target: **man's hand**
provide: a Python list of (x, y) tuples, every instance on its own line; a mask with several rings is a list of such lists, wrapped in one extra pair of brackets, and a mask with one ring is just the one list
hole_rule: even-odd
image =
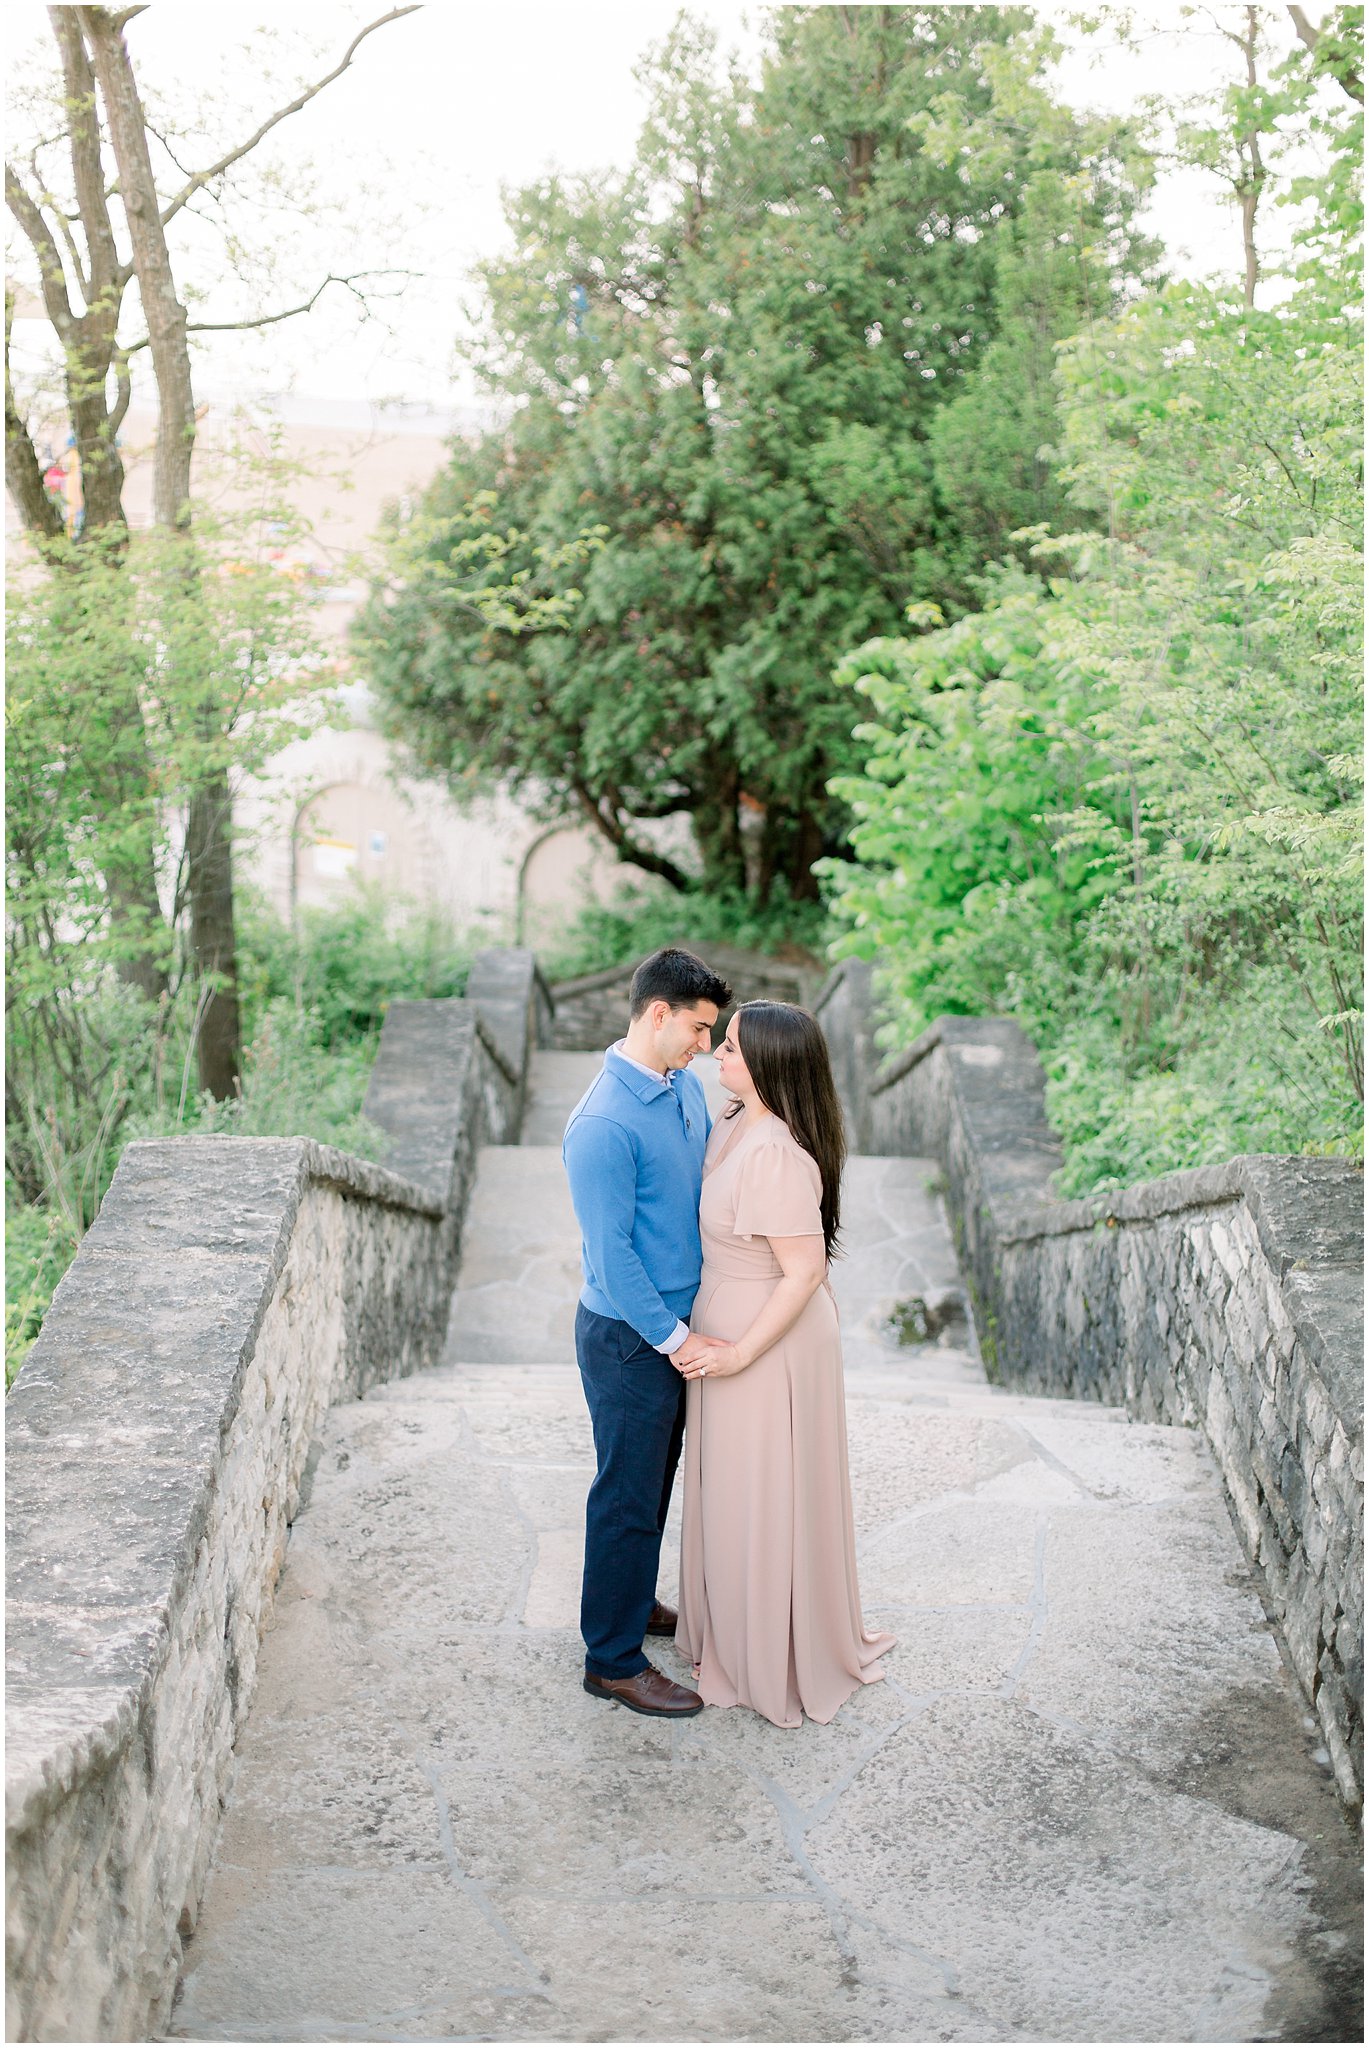
[(700, 1349), (681, 1369), (687, 1381), (706, 1377), (710, 1379), (729, 1377), (745, 1369), (748, 1361), (743, 1358), (736, 1344), (714, 1338), (705, 1338), (702, 1343), (707, 1349)]
[(682, 1373), (702, 1360), (706, 1360), (709, 1352), (718, 1347), (719, 1340), (691, 1331), (689, 1335), (675, 1352), (669, 1354), (672, 1365)]

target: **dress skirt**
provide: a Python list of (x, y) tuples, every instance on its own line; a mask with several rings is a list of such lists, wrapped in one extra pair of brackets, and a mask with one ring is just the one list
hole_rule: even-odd
[[(748, 1705), (782, 1727), (829, 1721), (858, 1686), (884, 1677), (879, 1661), (896, 1639), (864, 1630), (860, 1605), (848, 1460), (842, 1355), (836, 1304), (824, 1282), (784, 1337), (742, 1372), (726, 1377), (687, 1383), (678, 1647), (698, 1670), (697, 1689), (709, 1706)], [(777, 1206), (769, 1190), (798, 1172), (809, 1189), (816, 1170), (777, 1118), (765, 1125), (721, 1132), (715, 1171), (707, 1170), (701, 1213), (705, 1264), (691, 1327), (731, 1342), (743, 1335), (783, 1275), (758, 1222), (769, 1219), (773, 1236), (791, 1235), (807, 1209), (793, 1186)]]

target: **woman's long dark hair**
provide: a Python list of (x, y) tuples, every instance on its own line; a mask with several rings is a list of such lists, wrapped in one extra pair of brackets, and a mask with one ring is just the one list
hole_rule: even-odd
[[(825, 1037), (816, 1019), (804, 1009), (785, 1002), (759, 999), (739, 1005), (735, 1013), (739, 1047), (762, 1104), (785, 1123), (794, 1139), (818, 1164), (822, 1187), (821, 1213), (827, 1257), (836, 1251), (840, 1221), (840, 1183), (847, 1150), (842, 1110), (834, 1081)], [(737, 1104), (724, 1113), (731, 1116), (741, 1105)]]

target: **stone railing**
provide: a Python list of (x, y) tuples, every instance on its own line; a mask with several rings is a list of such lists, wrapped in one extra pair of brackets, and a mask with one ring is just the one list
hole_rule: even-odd
[(835, 1079), (846, 1116), (848, 1141), (851, 1151), (868, 1153), (874, 1150), (871, 1140), (870, 1089), (881, 1058), (874, 1044), (871, 968), (865, 961), (849, 960), (828, 977), (811, 1004), (827, 1038)]
[(384, 1167), (304, 1139), (187, 1138), (129, 1144), (95, 1223), (60, 1286), (7, 1403), (7, 2039), (148, 2039), (168, 2017), (183, 1939), (193, 1926), (290, 1526), (309, 1484), (311, 1447), (328, 1404), (432, 1363), (444, 1336), (463, 1214), (478, 1144), (517, 1137), (530, 1046), (545, 1032), (550, 1010), (530, 953), (480, 955), (465, 1000), (394, 1003), (387, 1019), (364, 1108), (392, 1140)]
[(938, 1158), (945, 1174), (949, 1210), (987, 1369), (993, 1378), (1035, 1391), (1121, 1403), (1137, 1418), (1202, 1427), (1222, 1475), (1235, 1524), (1295, 1673), (1319, 1721), (1340, 1792), (1353, 1813), (1362, 1804), (1363, 1175), (1348, 1161), (1254, 1154), (1080, 1201), (1055, 1200), (1049, 1186), (1061, 1149), (1045, 1118), (1043, 1073), (1030, 1043), (1013, 1020), (942, 1017), (910, 1048), (872, 1070), (868, 970), (847, 962), (818, 997), (850, 1123), (871, 1151)]

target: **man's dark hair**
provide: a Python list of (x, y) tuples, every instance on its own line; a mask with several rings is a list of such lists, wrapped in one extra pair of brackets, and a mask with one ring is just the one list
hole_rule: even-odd
[(701, 1001), (712, 1002), (721, 1011), (732, 998), (729, 984), (695, 956), (680, 948), (667, 947), (651, 955), (636, 968), (630, 987), (630, 1014), (635, 1021), (653, 1001), (667, 1001), (672, 1009), (691, 1008)]

